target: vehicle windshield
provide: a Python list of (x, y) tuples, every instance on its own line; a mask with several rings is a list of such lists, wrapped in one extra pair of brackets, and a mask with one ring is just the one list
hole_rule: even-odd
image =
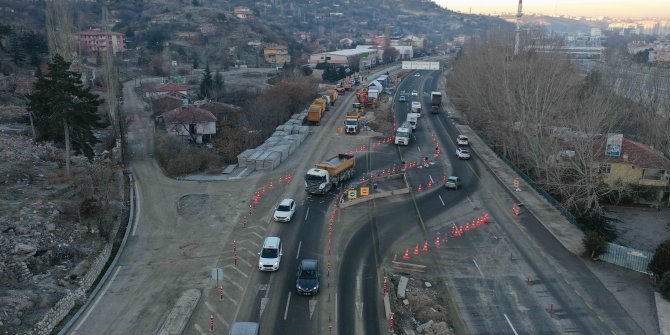
[(261, 258), (277, 258), (278, 256), (278, 249), (272, 248), (263, 248), (261, 254)]
[(409, 137), (409, 132), (405, 131), (397, 131), (396, 136), (397, 137), (402, 137), (404, 138)]
[(457, 182), (457, 178), (448, 178), (448, 182), (455, 183)]
[(309, 184), (320, 184), (326, 181), (326, 177), (324, 176), (319, 176), (307, 174), (305, 178), (306, 182)]
[(316, 270), (311, 269), (309, 270), (302, 270), (299, 277), (302, 279), (313, 279), (317, 278), (317, 274)]
[(277, 207), (277, 211), (286, 212), (290, 211), (290, 206), (286, 205), (280, 205)]
[(469, 151), (464, 149), (465, 150), (461, 150), (461, 153), (465, 154), (469, 154)]
[(353, 126), (357, 125), (357, 121), (355, 120), (346, 120), (346, 125)]

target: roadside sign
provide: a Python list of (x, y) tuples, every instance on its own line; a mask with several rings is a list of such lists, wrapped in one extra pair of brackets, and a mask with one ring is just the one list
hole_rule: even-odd
[(361, 187), (360, 190), (360, 194), (361, 196), (365, 196), (369, 195), (369, 187)]
[(513, 187), (515, 188), (519, 188), (519, 181), (518, 179), (514, 179), (513, 183)]
[(217, 288), (219, 285), (219, 281), (223, 279), (223, 269), (221, 268), (213, 268), (212, 271), (212, 279), (216, 280), (217, 282)]
[(357, 191), (355, 190), (349, 190), (348, 193), (348, 198), (349, 200), (356, 199), (357, 197)]

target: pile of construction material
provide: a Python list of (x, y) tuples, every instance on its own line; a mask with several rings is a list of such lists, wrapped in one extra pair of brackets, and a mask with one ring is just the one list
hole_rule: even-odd
[(275, 132), (262, 144), (258, 147), (253, 149), (248, 149), (238, 155), (238, 166), (252, 170), (272, 170), (289, 157), (305, 139), (309, 134), (309, 127), (303, 125), (307, 112), (295, 114), (284, 124), (277, 127)]

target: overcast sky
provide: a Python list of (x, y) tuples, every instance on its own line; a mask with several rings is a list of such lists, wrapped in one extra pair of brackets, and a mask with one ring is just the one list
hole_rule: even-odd
[[(602, 16), (619, 17), (654, 17), (670, 19), (670, 0), (644, 0), (640, 1), (622, 0), (523, 0), (524, 12), (540, 13), (551, 15), (589, 16), (594, 17)], [(432, 0), (440, 5), (456, 11), (488, 14), (504, 12), (517, 12), (518, 0)]]

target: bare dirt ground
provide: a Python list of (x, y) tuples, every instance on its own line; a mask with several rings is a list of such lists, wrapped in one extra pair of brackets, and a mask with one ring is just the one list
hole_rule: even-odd
[[(121, 200), (119, 183), (122, 176), (108, 160), (102, 160), (92, 164), (82, 157), (72, 157), (72, 175), (66, 176), (63, 166), (64, 162), (62, 151), (50, 144), (35, 144), (25, 132), (2, 132), (0, 134), (0, 334), (15, 334), (29, 329), (70, 289), (77, 287), (79, 279), (87, 272), (91, 259), (97, 255), (112, 227), (121, 215), (123, 206)], [(21, 124), (25, 130), (29, 129), (25, 109), (21, 107), (5, 108), (0, 105), (0, 125)]]

